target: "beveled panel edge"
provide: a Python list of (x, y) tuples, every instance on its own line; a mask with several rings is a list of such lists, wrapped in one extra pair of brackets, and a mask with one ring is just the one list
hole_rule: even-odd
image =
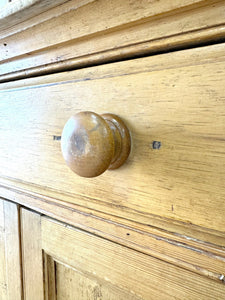
[(158, 221), (156, 215), (155, 218), (156, 223), (152, 225), (147, 225), (136, 222), (89, 209), (70, 203), (19, 188), (11, 187), (0, 184), (0, 200), (6, 199), (13, 202), (47, 216), (58, 220), (67, 224), (117, 243), (135, 250), (157, 258), (172, 264), (225, 284), (225, 276), (224, 272), (225, 266), (225, 238), (224, 233), (211, 230), (190, 224), (186, 224), (177, 221), (160, 218), (160, 216)]

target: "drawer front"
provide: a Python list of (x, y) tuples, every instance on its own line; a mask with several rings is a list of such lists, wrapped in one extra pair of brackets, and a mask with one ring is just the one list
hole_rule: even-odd
[[(110, 214), (149, 224), (152, 216), (157, 216), (194, 224), (217, 230), (222, 232), (225, 224), (224, 214), (225, 204), (225, 167), (225, 76), (224, 44), (144, 58), (19, 81), (1, 85), (0, 118), (0, 156), (1, 164), (0, 173), (2, 182), (27, 189), (32, 191)], [(125, 165), (116, 170), (108, 171), (96, 178), (83, 178), (78, 176), (67, 167), (62, 157), (59, 138), (66, 122), (75, 113), (88, 110), (101, 114), (107, 112), (119, 115), (129, 127), (132, 138), (132, 147), (130, 155)]]

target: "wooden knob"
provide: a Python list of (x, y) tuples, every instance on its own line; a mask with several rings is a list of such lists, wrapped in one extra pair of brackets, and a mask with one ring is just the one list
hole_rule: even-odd
[(99, 115), (93, 112), (85, 111), (87, 112), (81, 112), (71, 117), (66, 123), (62, 133), (61, 144), (62, 153), (65, 160), (70, 169), (80, 176), (85, 177), (94, 177), (99, 175), (108, 169), (117, 169), (125, 162), (130, 153), (131, 141), (129, 131), (123, 121), (118, 116), (111, 114), (107, 114)]

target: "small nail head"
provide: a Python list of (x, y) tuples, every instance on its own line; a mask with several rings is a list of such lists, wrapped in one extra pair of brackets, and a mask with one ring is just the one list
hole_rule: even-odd
[(158, 149), (159, 150), (161, 146), (161, 142), (159, 141), (153, 141), (152, 146), (153, 149)]

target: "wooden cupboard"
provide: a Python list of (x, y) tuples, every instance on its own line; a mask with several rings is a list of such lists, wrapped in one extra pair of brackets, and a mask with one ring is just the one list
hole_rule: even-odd
[[(224, 178), (225, 86), (224, 1), (201, 1), (197, 0), (177, 1), (60, 1), (45, 4), (38, 0), (29, 2), (21, 1), (21, 7), (13, 8), (12, 4), (5, 5), (0, 22), (0, 165), (0, 282), (0, 299), (38, 299), (112, 300), (121, 299), (224, 299), (225, 285)], [(82, 111), (92, 111), (100, 115), (106, 113), (118, 115), (128, 127), (131, 137), (131, 152), (125, 164), (116, 170), (109, 170), (97, 177), (91, 178), (80, 177), (71, 171), (66, 165), (61, 152), (61, 138), (64, 125), (71, 116)], [(80, 138), (75, 144), (80, 146)]]

